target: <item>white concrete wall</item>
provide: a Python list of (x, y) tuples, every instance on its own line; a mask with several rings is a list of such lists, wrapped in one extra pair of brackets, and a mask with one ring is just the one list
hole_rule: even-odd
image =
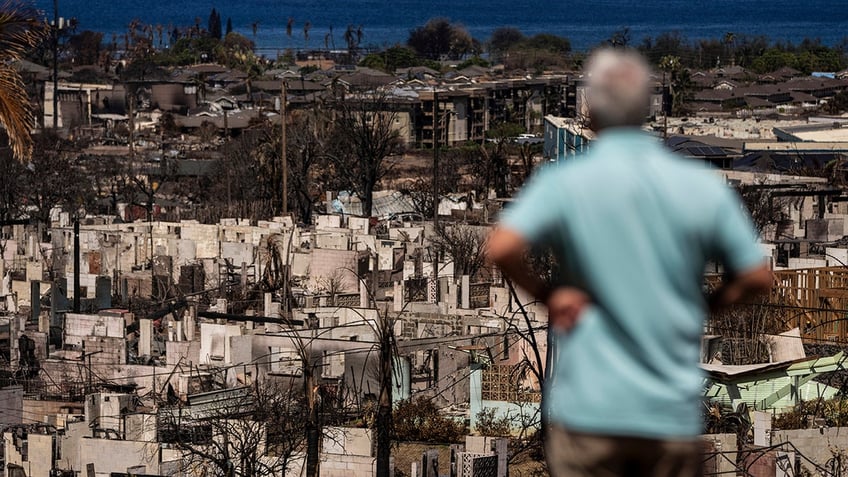
[(804, 258), (788, 258), (788, 269), (797, 269), (816, 268), (825, 267), (828, 265), (827, 260), (820, 259)]
[(145, 414), (140, 413), (136, 414), (130, 414), (126, 416), (125, 421), (126, 428), (125, 429), (127, 440), (138, 441), (152, 442), (156, 441), (157, 433), (157, 418), (156, 414)]
[(84, 472), (88, 463), (93, 463), (96, 477), (107, 477), (113, 472), (125, 473), (128, 467), (145, 466), (144, 473), (153, 474), (159, 474), (159, 443), (149, 442), (103, 439), (84, 438), (79, 440), (80, 469), (73, 469), (80, 472)]
[(374, 475), (375, 467), (375, 459), (371, 455), (371, 429), (330, 427), (325, 429), (325, 436), (323, 442), (322, 452), (320, 456), (320, 477), (370, 477)]
[[(708, 434), (700, 436), (702, 440), (709, 441), (712, 445), (715, 452), (721, 452), (715, 457), (716, 469), (717, 475), (735, 475), (736, 468), (734, 464), (737, 457), (737, 438), (735, 434)], [(706, 472), (710, 472), (713, 470), (709, 467)]]
[[(200, 323), (200, 363), (203, 364), (215, 363), (222, 364), (221, 360), (226, 356), (226, 325), (215, 324), (211, 323)], [(213, 357), (219, 358), (221, 359), (213, 359)]]
[(341, 216), (337, 215), (319, 215), (314, 217), (316, 229), (321, 230), (332, 229), (336, 229), (340, 228), (341, 224)]
[[(26, 461), (21, 454), (22, 445), (19, 447), (14, 445), (15, 441), (12, 434), (7, 432), (3, 434), (6, 464), (14, 464), (22, 466), (28, 477), (48, 477), (53, 466), (52, 456), (53, 442), (54, 434), (36, 434), (30, 433), (26, 439), (27, 450)], [(17, 440), (18, 444), (22, 444), (21, 440)]]
[(125, 324), (124, 318), (120, 316), (108, 316), (85, 314), (67, 313), (65, 321), (65, 343), (77, 346), (81, 346), (84, 338), (94, 336), (99, 337), (124, 338)]
[(351, 240), (351, 236), (348, 230), (341, 231), (320, 231), (312, 235), (312, 243), (315, 248), (319, 249), (348, 250)]
[(825, 252), (826, 252), (825, 258), (829, 267), (848, 267), (848, 249), (843, 248), (827, 247)]
[[(845, 452), (848, 448), (848, 428), (834, 428), (790, 430), (774, 430), (771, 437), (772, 446), (787, 441), (792, 443), (802, 455), (815, 462), (822, 464), (833, 458), (836, 452)], [(802, 460), (802, 467), (815, 475), (815, 471), (806, 460)]]
[(324, 249), (313, 249), (309, 266), (309, 275), (313, 282), (319, 283), (322, 281), (326, 282), (330, 280), (338, 280), (341, 287), (339, 291), (347, 293), (357, 292), (359, 289), (359, 282), (355, 272), (357, 268), (356, 251)]

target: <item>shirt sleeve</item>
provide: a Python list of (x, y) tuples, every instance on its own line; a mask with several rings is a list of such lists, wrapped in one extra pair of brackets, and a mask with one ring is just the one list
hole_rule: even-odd
[(762, 265), (765, 261), (765, 257), (758, 243), (758, 235), (746, 210), (736, 194), (728, 186), (723, 186), (715, 223), (714, 239), (715, 239), (714, 247), (716, 257), (730, 273), (736, 273), (743, 272)]
[(532, 245), (542, 245), (547, 244), (557, 223), (557, 212), (562, 205), (561, 200), (558, 196), (553, 178), (556, 170), (552, 167), (540, 169), (522, 189), (513, 202), (509, 204), (502, 215), (500, 222), (501, 226), (516, 232)]

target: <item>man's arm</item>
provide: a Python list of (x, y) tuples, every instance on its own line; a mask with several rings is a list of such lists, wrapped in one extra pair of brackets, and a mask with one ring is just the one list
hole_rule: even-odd
[(486, 252), (487, 259), (497, 265), (505, 276), (530, 294), (537, 300), (548, 305), (550, 325), (561, 330), (568, 330), (575, 324), (585, 306), (590, 303), (590, 298), (584, 291), (571, 287), (560, 287), (553, 289), (549, 288), (529, 266), (526, 259), (526, 254), (529, 247), (527, 242), (520, 234), (507, 228), (498, 228), (488, 237)]
[(487, 259), (498, 266), (505, 276), (530, 294), (537, 300), (543, 303), (547, 301), (550, 291), (540, 277), (533, 273), (526, 260), (526, 256), (529, 246), (525, 239), (518, 233), (512, 230), (498, 227), (490, 234), (486, 246), (486, 255)]
[(717, 311), (725, 307), (739, 302), (751, 296), (768, 292), (772, 287), (774, 278), (772, 273), (767, 265), (762, 265), (731, 276), (708, 297), (708, 303), (710, 311)]

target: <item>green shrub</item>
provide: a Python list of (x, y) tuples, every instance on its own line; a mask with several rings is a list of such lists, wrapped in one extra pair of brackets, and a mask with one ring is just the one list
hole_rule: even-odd
[(484, 408), (476, 414), (476, 429), (479, 434), (483, 436), (498, 437), (508, 437), (511, 433), (511, 419), (507, 416), (496, 417), (496, 409), (492, 408)]
[(460, 443), (466, 433), (465, 425), (442, 415), (430, 398), (419, 397), (401, 402), (393, 412), (394, 439), (401, 441), (415, 441), (435, 443)]

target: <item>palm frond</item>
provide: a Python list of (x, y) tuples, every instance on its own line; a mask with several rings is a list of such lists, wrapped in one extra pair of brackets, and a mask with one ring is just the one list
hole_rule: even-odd
[(14, 64), (23, 57), (26, 51), (38, 45), (45, 37), (48, 31), (47, 26), (42, 20), (38, 11), (30, 5), (17, 0), (6, 0), (0, 6), (0, 121), (6, 128), (14, 156), (21, 161), (29, 160), (32, 149), (32, 140), (30, 135), (33, 119), (29, 100), (24, 83)]
[(0, 6), (0, 60), (16, 60), (21, 58), (27, 50), (40, 44), (48, 33), (48, 29), (39, 12), (32, 5), (16, 0), (5, 0)]
[(30, 135), (33, 121), (29, 100), (23, 81), (17, 71), (9, 65), (0, 65), (0, 120), (6, 128), (13, 153), (16, 159), (23, 162), (29, 159), (32, 151), (32, 139)]

